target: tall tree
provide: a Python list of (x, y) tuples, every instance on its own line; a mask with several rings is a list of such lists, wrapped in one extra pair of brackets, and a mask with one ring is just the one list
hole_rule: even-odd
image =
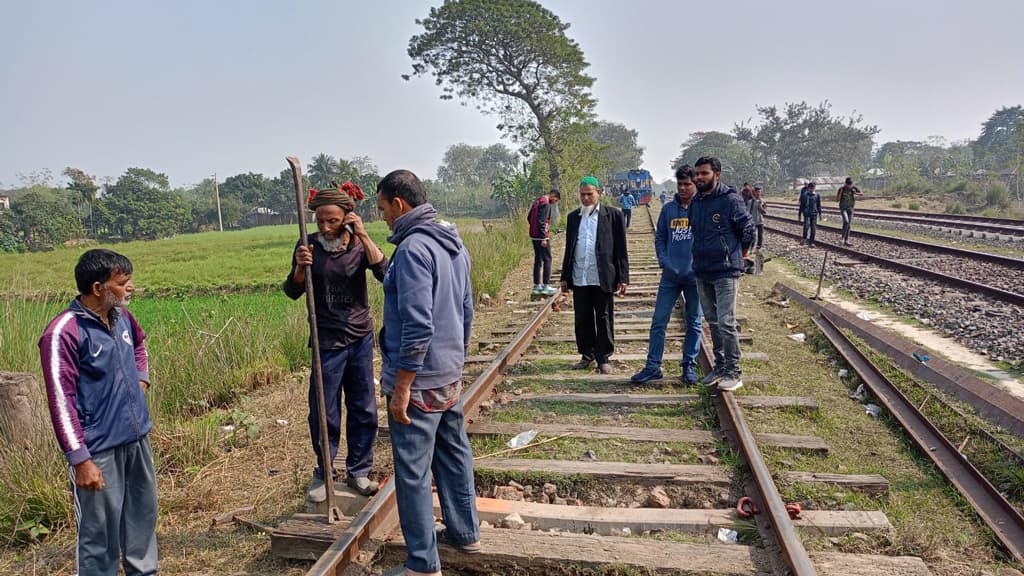
[(594, 79), (583, 72), (589, 65), (577, 43), (564, 34), (570, 26), (534, 0), (446, 0), (442, 6), (431, 8), (427, 18), (416, 21), (425, 31), (411, 38), (408, 53), (413, 62), (413, 76), (432, 74), (442, 89), (441, 99), (459, 98), (476, 102), (479, 110), (500, 117), (498, 128), (515, 142), (524, 144), (530, 152), (543, 151), (548, 162), (549, 180), (554, 187), (559, 186), (562, 174), (557, 160), (563, 149), (563, 136), (567, 127), (592, 115), (595, 101), (590, 91)]
[(321, 153), (314, 157), (307, 168), (309, 183), (315, 188), (322, 188), (328, 186), (332, 180), (336, 180), (340, 167), (338, 161), (332, 156), (325, 153)]
[(170, 191), (167, 175), (142, 168), (129, 168), (114, 185), (109, 187), (105, 196), (98, 203), (103, 209), (101, 213), (109, 232), (117, 235), (123, 239), (152, 239), (171, 236), (185, 229), (191, 218), (191, 208), (183, 197)]
[(16, 233), (29, 251), (50, 249), (55, 245), (70, 239), (80, 237), (83, 231), (79, 218), (79, 212), (76, 205), (77, 197), (73, 200), (67, 192), (42, 186), (33, 186), (16, 197), (11, 206), (11, 212)]
[(438, 178), (450, 191), (463, 186), (475, 186), (481, 184), (477, 168), (485, 151), (483, 147), (470, 145), (465, 143), (459, 143), (449, 146), (443, 157), (441, 166), (437, 170)]
[(683, 164), (694, 165), (697, 159), (703, 156), (714, 156), (722, 162), (722, 180), (728, 184), (737, 185), (741, 182), (763, 182), (771, 173), (770, 167), (756, 160), (750, 146), (723, 132), (711, 131), (691, 133), (688, 139), (682, 143), (680, 153), (673, 160), (671, 164), (673, 171)]
[(638, 131), (627, 128), (626, 125), (604, 121), (597, 121), (590, 133), (591, 138), (601, 147), (601, 154), (607, 159), (610, 166), (608, 173), (603, 174), (603, 178), (607, 180), (614, 173), (638, 168), (642, 165), (644, 148), (638, 144)]
[(775, 106), (757, 106), (760, 122), (757, 126), (749, 126), (744, 123), (735, 125), (733, 132), (737, 139), (750, 145), (757, 160), (777, 168), (770, 183), (778, 188), (798, 178), (818, 175), (824, 172), (844, 172), (856, 166), (867, 164), (873, 144), (872, 137), (880, 131), (876, 126), (863, 124), (863, 118), (859, 115), (847, 117), (833, 115), (829, 101), (825, 101), (814, 107), (805, 102), (785, 104), (782, 110)]
[(1018, 127), (1024, 120), (1024, 106), (1019, 105), (1011, 107), (1003, 107), (993, 113), (982, 125), (982, 132), (974, 144), (987, 168), (1002, 168), (1011, 165), (1016, 157), (1015, 143)]

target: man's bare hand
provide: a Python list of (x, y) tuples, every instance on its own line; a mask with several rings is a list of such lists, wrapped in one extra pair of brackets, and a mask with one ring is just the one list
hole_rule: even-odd
[(407, 410), (410, 399), (410, 390), (407, 388), (403, 390), (396, 387), (390, 399), (388, 408), (391, 415), (394, 420), (402, 424), (410, 424), (411, 420), (407, 414)]
[(624, 283), (620, 283), (618, 289), (618, 295), (621, 297), (625, 296), (627, 291), (628, 284)]
[(99, 467), (91, 459), (74, 466), (75, 474), (75, 483), (77, 487), (87, 490), (94, 491), (102, 490), (105, 486), (103, 475)]

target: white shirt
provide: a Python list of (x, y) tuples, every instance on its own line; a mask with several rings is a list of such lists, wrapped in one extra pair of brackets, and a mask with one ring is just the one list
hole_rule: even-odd
[(596, 244), (600, 203), (598, 202), (589, 216), (585, 216), (581, 208), (581, 217), (574, 254), (573, 279), (573, 286), (600, 286), (596, 256)]

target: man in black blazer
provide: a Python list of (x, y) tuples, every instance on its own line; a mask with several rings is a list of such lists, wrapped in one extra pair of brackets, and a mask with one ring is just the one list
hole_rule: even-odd
[(561, 273), (561, 288), (563, 292), (573, 292), (576, 344), (582, 359), (573, 369), (586, 369), (596, 360), (600, 374), (609, 374), (613, 371), (608, 359), (614, 350), (613, 304), (614, 292), (624, 297), (629, 281), (629, 273), (624, 216), (620, 209), (600, 204), (601, 190), (598, 180), (591, 175), (581, 179), (579, 195), (581, 206), (567, 215), (566, 244)]

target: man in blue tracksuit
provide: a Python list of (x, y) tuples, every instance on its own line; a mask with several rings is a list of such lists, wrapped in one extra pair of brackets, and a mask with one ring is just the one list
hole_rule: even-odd
[(437, 219), (436, 209), (428, 203), (424, 184), (409, 170), (393, 170), (378, 183), (378, 206), (393, 234), (387, 240), (397, 246), (384, 277), (384, 325), (379, 338), (382, 362), (381, 392), (388, 397), (388, 417), (395, 470), (394, 480), (400, 523), (407, 550), (406, 574), (441, 575), (431, 485), (432, 472), (446, 530), (443, 538), (463, 552), (479, 552), (479, 529), (471, 449), (465, 427), (462, 405), (462, 369), (468, 349), (473, 315), (473, 302), (469, 255), (453, 224)]
[(681, 382), (687, 386), (697, 383), (696, 358), (700, 348), (701, 328), (701, 310), (695, 275), (692, 268), (692, 252), (693, 238), (690, 226), (689, 208), (696, 191), (694, 168), (684, 164), (676, 170), (677, 193), (671, 202), (664, 205), (660, 213), (655, 236), (655, 248), (659, 265), (662, 271), (649, 337), (649, 350), (645, 367), (631, 378), (634, 383), (663, 378), (661, 367), (667, 326), (678, 297), (683, 294), (685, 302), (685, 323), (686, 331), (681, 362)]
[(708, 321), (712, 337), (715, 366), (713, 371), (705, 376), (703, 383), (709, 386), (717, 381), (719, 390), (735, 390), (742, 386), (740, 361), (739, 336), (736, 329), (735, 310), (738, 281), (743, 269), (743, 253), (754, 243), (755, 229), (751, 217), (737, 191), (720, 182), (721, 162), (715, 157), (700, 157), (695, 164), (695, 181), (698, 193), (691, 205), (690, 216), (693, 235), (693, 264), (703, 312)]
[(624, 215), (625, 225), (626, 229), (630, 227), (632, 210), (639, 204), (635, 196), (627, 189), (620, 197), (620, 204)]
[(149, 436), (152, 426), (146, 398), (150, 381), (144, 331), (126, 308), (134, 291), (131, 262), (124, 255), (105, 249), (92, 249), (82, 254), (74, 270), (79, 296), (47, 326), (39, 344), (48, 405), (57, 441), (70, 465), (71, 488), (78, 529), (76, 570), (82, 576), (117, 576), (121, 564), (127, 576), (156, 575), (158, 567), (156, 528), (158, 515), (156, 474)]

